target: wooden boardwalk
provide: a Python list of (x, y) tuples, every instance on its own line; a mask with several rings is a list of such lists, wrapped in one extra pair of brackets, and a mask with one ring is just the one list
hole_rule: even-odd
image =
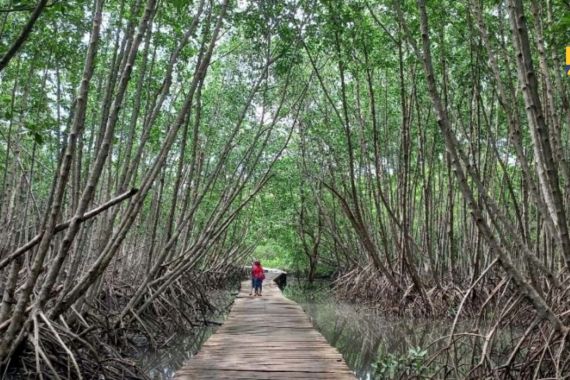
[(269, 272), (263, 284), (263, 297), (249, 297), (250, 281), (245, 281), (226, 321), (204, 345), (198, 354), (187, 362), (175, 375), (176, 380), (203, 379), (345, 379), (355, 380), (354, 376), (345, 363), (340, 353), (328, 344), (322, 335), (314, 329), (309, 319), (300, 306), (283, 296), (276, 284), (272, 281), (278, 274)]

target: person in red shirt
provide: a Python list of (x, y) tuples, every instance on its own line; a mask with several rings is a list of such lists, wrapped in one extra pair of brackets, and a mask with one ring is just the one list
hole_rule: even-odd
[(255, 293), (253, 294), (256, 296), (261, 296), (262, 294), (262, 283), (265, 278), (264, 271), (259, 261), (255, 261), (251, 271), (252, 281)]

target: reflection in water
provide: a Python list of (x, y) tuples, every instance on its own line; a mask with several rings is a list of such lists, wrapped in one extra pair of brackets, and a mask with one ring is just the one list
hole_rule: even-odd
[(342, 353), (350, 368), (354, 370), (360, 379), (373, 379), (373, 364), (392, 354), (396, 357), (405, 357), (411, 348), (425, 347), (431, 342), (445, 333), (449, 327), (446, 322), (411, 320), (389, 320), (371, 310), (345, 303), (327, 302), (299, 302), (311, 318), (314, 324), (330, 343)]
[(189, 359), (196, 354), (202, 345), (214, 332), (215, 328), (208, 326), (196, 327), (193, 332), (181, 335), (173, 339), (166, 348), (155, 350), (150, 350), (144, 353), (140, 360), (141, 365), (145, 368), (149, 377), (156, 380), (169, 380), (174, 378), (175, 371), (181, 367), (185, 361)]
[[(204, 343), (216, 330), (218, 326), (210, 324), (196, 327), (189, 331), (182, 332), (174, 336), (165, 347), (154, 350), (149, 347), (141, 349), (137, 356), (137, 361), (151, 379), (156, 380), (170, 380), (174, 378), (174, 374), (185, 362), (196, 354)], [(205, 321), (223, 321), (237, 293), (229, 290), (223, 290), (221, 291), (214, 291), (209, 293), (209, 300), (217, 311), (208, 315), (203, 316)]]
[(450, 322), (446, 320), (390, 319), (365, 306), (336, 301), (325, 282), (315, 289), (307, 289), (299, 286), (297, 281), (290, 281), (289, 287), (285, 289), (285, 294), (290, 298), (300, 304), (311, 319), (316, 328), (324, 335), (328, 342), (337, 348), (343, 355), (350, 368), (355, 372), (359, 379), (375, 379), (375, 366), (379, 362), (384, 362), (398, 358), (409, 357), (410, 349), (420, 351), (436, 339), (448, 332)]

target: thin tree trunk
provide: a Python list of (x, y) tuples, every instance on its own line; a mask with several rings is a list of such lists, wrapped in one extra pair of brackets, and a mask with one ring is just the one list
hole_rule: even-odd
[(28, 38), (37, 20), (43, 11), (49, 0), (40, 0), (36, 6), (18, 37), (16, 39), (0, 59), (0, 72), (4, 69), (15, 56), (20, 49)]

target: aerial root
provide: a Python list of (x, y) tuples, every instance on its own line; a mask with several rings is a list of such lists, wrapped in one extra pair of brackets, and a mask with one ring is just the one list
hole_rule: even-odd
[[(182, 332), (190, 332), (193, 328), (207, 324), (212, 318), (212, 312), (219, 312), (230, 304), (228, 299), (218, 304), (212, 302), (207, 293), (219, 291), (220, 284), (231, 283), (237, 285), (241, 279), (241, 271), (237, 269), (225, 275), (190, 271), (175, 281), (160, 294), (156, 295), (149, 307), (141, 312), (130, 310), (128, 321), (117, 323), (122, 310), (136, 290), (136, 286), (106, 280), (96, 300), (71, 307), (68, 313), (60, 316), (55, 320), (50, 318), (48, 311), (30, 311), (30, 329), (16, 359), (12, 360), (6, 374), (15, 376), (57, 379), (90, 379), (103, 377), (107, 379), (148, 379), (144, 369), (134, 358), (141, 350), (158, 349), (166, 346)], [(150, 287), (146, 296), (151, 297), (157, 289)]]
[[(456, 278), (452, 281), (441, 281), (441, 286), (432, 285), (427, 292), (434, 305), (435, 314), (428, 314), (422, 299), (411, 283), (402, 278), (403, 292), (392, 287), (388, 281), (370, 266), (354, 269), (338, 275), (333, 284), (335, 293), (340, 299), (357, 300), (359, 305), (376, 309), (387, 315), (409, 318), (433, 319), (437, 322), (446, 319), (451, 321), (449, 333), (422, 347), (429, 352), (422, 364), (421, 373), (427, 378), (521, 378), (535, 379), (544, 378), (562, 378), (564, 374), (570, 373), (570, 345), (568, 341), (568, 332), (555, 332), (548, 322), (541, 318), (532, 305), (516, 288), (513, 282), (502, 273), (495, 260), (473, 281)], [(560, 288), (544, 286), (544, 294), (554, 312), (566, 326), (570, 326), (570, 300), (567, 296), (570, 286), (568, 274), (563, 274), (559, 281), (564, 285)]]

